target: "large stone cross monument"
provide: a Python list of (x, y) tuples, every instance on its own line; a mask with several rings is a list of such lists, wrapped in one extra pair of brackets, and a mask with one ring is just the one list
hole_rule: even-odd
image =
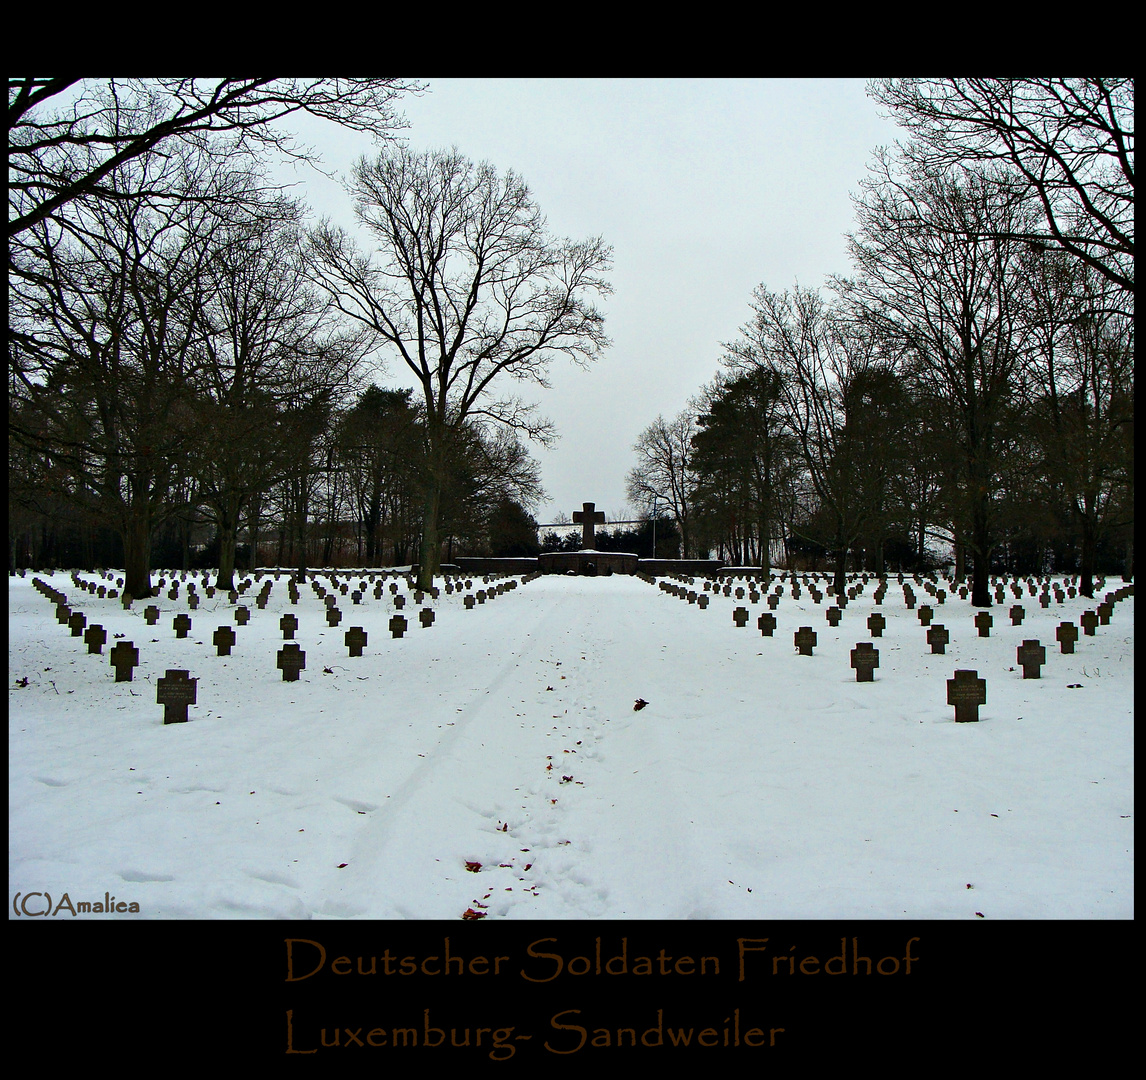
[(595, 524), (602, 524), (606, 521), (604, 512), (594, 512), (595, 504), (591, 502), (585, 502), (582, 511), (574, 512), (572, 516), (573, 523), (582, 525), (582, 549), (595, 550)]
[(547, 552), (538, 556), (538, 567), (545, 573), (569, 573), (593, 576), (608, 576), (615, 573), (632, 574), (637, 570), (638, 557), (635, 553), (615, 552), (598, 552), (595, 547), (595, 525), (605, 523), (605, 513), (595, 510), (595, 503), (585, 502), (581, 511), (573, 512), (572, 523), (582, 525), (582, 549), (575, 552)]

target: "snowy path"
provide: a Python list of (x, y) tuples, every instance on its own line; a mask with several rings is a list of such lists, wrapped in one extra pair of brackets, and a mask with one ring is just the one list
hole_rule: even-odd
[[(141, 648), (134, 683), (114, 683), (106, 656), (89, 656), (24, 581), (10, 585), (10, 676), (30, 685), (10, 691), (10, 878), (18, 888), (135, 899), (152, 918), (459, 918), (467, 909), (491, 918), (1008, 918), (1119, 918), (1133, 915), (1133, 599), (1071, 658), (1053, 648), (1053, 626), (1082, 612), (1082, 600), (1043, 612), (1029, 599), (1026, 624), (1012, 629), (999, 606), (991, 638), (978, 638), (966, 603), (939, 609), (953, 636), (945, 657), (928, 653), (915, 614), (889, 595), (875, 683), (856, 684), (847, 652), (867, 635), (870, 595), (853, 602), (834, 631), (808, 596), (780, 603), (775, 638), (755, 629), (760, 603), (743, 630), (731, 625), (735, 600), (717, 596), (704, 612), (636, 579), (540, 578), (467, 612), (456, 594), (435, 602), (436, 624), (423, 630), (407, 606), (411, 627), (400, 642), (386, 632), (390, 600), (345, 607), (340, 628), (325, 627), (318, 598), (305, 594), (298, 608), (307, 666), (299, 683), (282, 682), (273, 662), (286, 598), (280, 584), (226, 659), (213, 655), (210, 631), (232, 617), (229, 604), (204, 603), (185, 642), (170, 631), (171, 602), (156, 628), (111, 601), (93, 601), (56, 576), (75, 604)], [(167, 667), (186, 667), (201, 681), (191, 724), (163, 726), (153, 682)], [(943, 688), (955, 667), (976, 667), (989, 683), (981, 724), (955, 725)], [(1026, 682), (1014, 668), (1018, 641), (1036, 636), (1049, 646), (1044, 678)], [(371, 636), (363, 658), (347, 658), (342, 633), (361, 623)], [(791, 634), (809, 624), (820, 636), (813, 657), (796, 656)]]

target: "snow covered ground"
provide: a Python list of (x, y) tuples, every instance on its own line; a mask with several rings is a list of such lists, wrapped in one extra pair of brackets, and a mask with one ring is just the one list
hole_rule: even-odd
[[(330, 629), (309, 583), (293, 607), (280, 579), (262, 611), (247, 592), (251, 623), (237, 627), (232, 603), (219, 594), (189, 612), (185, 592), (121, 609), (118, 600), (93, 598), (60, 573), (40, 576), (109, 635), (101, 655), (89, 655), (27, 578), (9, 578), (10, 891), (139, 904), (139, 918), (530, 919), (1123, 919), (1133, 917), (1133, 596), (1117, 604), (1111, 622), (1061, 656), (1053, 629), (1095, 605), (1078, 596), (1044, 610), (1024, 591), (1025, 622), (1010, 626), (1011, 593), (994, 609), (991, 637), (978, 637), (969, 603), (952, 596), (935, 613), (952, 635), (945, 655), (933, 655), (894, 578), (881, 607), (888, 622), (881, 639), (868, 635), (873, 585), (847, 607), (834, 630), (806, 589), (779, 602), (773, 638), (755, 628), (765, 603), (715, 596), (704, 611), (636, 578), (539, 577), (468, 611), (458, 593), (433, 600), (434, 624), (423, 629), (412, 596), (402, 612), (411, 625), (400, 641), (389, 636), (393, 598), (339, 599), (342, 624)], [(155, 682), (170, 668), (187, 668), (199, 687), (186, 724), (164, 725)], [(955, 724), (945, 687), (956, 668), (978, 670), (988, 693), (977, 724)], [(307, 665), (298, 682), (283, 682), (275, 660), (286, 610), (295, 610)], [(141, 657), (132, 682), (117, 683), (108, 656), (115, 635), (135, 643)], [(1048, 648), (1041, 679), (1024, 681), (1015, 648), (1034, 637)], [(848, 653), (861, 640), (880, 650), (874, 683), (857, 683)], [(217, 657), (210, 636), (224, 623), (237, 631), (231, 657)], [(357, 624), (370, 635), (362, 658), (349, 658), (343, 634)], [(792, 634), (806, 624), (819, 635), (813, 656), (797, 655)], [(176, 639), (171, 618), (186, 610), (193, 620), (189, 638)], [(162, 610), (157, 626), (143, 621), (146, 603)], [(747, 627), (733, 625), (734, 607), (750, 609)]]

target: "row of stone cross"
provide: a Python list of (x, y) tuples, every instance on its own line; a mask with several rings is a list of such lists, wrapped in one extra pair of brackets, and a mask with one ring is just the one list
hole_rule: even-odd
[[(197, 683), (185, 669), (168, 669), (164, 678), (157, 680), (157, 703), (165, 706), (164, 724), (187, 722), (187, 707), (196, 703)], [(100, 654), (107, 639), (106, 632), (100, 624), (93, 624), (85, 629), (86, 615), (68, 608), (66, 596), (36, 577), (34, 587), (55, 604), (58, 621), (67, 624), (73, 636), (82, 636), (90, 654)], [(282, 616), (279, 625), (286, 643), (277, 655), (277, 665), (284, 681), (298, 681), (300, 670), (305, 670), (306, 653), (292, 640), (299, 625), (297, 617), (289, 612)], [(108, 654), (116, 673), (116, 682), (132, 681), (133, 669), (139, 665), (139, 651), (131, 641), (118, 641)], [(361, 657), (369, 639), (364, 627), (354, 626), (345, 633), (344, 641), (351, 657)], [(228, 656), (237, 639), (231, 626), (219, 626), (212, 637), (218, 656)], [(517, 581), (501, 582), (493, 589), (464, 597), (467, 609), (514, 588)], [(172, 622), (177, 638), (186, 638), (193, 623), (187, 613), (179, 613)], [(404, 616), (395, 613), (388, 625), (393, 637), (401, 638), (409, 625)], [(327, 611), (328, 625), (335, 626), (342, 616), (328, 595)], [(418, 617), (423, 629), (432, 626), (435, 618), (433, 609), (423, 607)], [(159, 608), (151, 604), (145, 611), (146, 622), (152, 626), (158, 621)], [(236, 613), (238, 625), (245, 625), (249, 618), (249, 608), (239, 607)], [(104, 587), (89, 586), (73, 576), (73, 580), (87, 591), (94, 593)], [(259, 607), (263, 609), (270, 584), (268, 580), (260, 597)], [(125, 608), (130, 607), (130, 598), (126, 598)], [(316, 592), (323, 594), (322, 588), (316, 585)], [(421, 603), (423, 598), (419, 593), (416, 602)], [(435, 588), (431, 593), (436, 597), (439, 591)]]
[[(947, 703), (955, 708), (955, 722), (978, 722), (978, 708), (986, 702), (986, 685), (975, 670), (957, 669), (953, 678), (947, 681)], [(1026, 639), (1016, 650), (1016, 662), (1022, 667), (1024, 679), (1038, 679), (1046, 662), (1046, 650), (1037, 639)], [(1108, 595), (1096, 611), (1088, 611), (1080, 618), (1085, 634), (1093, 636), (1097, 625), (1108, 625), (1115, 604), (1133, 593), (1133, 586), (1126, 586)], [(859, 642), (850, 654), (850, 665), (856, 672), (856, 682), (874, 682), (874, 669), (879, 666), (879, 653), (870, 642)], [(950, 639), (947, 629), (941, 624), (930, 625), (934, 612), (925, 604), (918, 611), (919, 622), (928, 627), (927, 640), (934, 654), (943, 654)], [(794, 633), (794, 645), (801, 655), (811, 656), (819, 638), (811, 626), (802, 626)], [(1073, 654), (1079, 631), (1072, 622), (1061, 622), (1056, 632), (1062, 654)], [(661, 582), (660, 589), (705, 608), (708, 596), (668, 582)], [(763, 636), (772, 637), (776, 627), (776, 617), (769, 611), (761, 614), (756, 623)], [(875, 611), (866, 621), (872, 637), (881, 637), (887, 622), (881, 613)], [(980, 637), (987, 637), (994, 622), (989, 612), (979, 612), (974, 620)], [(746, 626), (749, 616), (747, 608), (737, 607), (733, 612), (733, 622), (739, 628)], [(1021, 625), (1026, 611), (1016, 604), (1009, 613), (1013, 625)], [(828, 609), (828, 620), (834, 628), (839, 622), (840, 609), (833, 607)]]

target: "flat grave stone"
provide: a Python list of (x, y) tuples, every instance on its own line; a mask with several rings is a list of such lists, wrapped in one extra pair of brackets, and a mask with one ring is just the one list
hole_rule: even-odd
[(131, 642), (120, 640), (109, 651), (110, 662), (116, 673), (115, 682), (132, 682), (132, 669), (138, 665), (139, 661), (138, 649)]
[(850, 652), (850, 666), (856, 670), (856, 682), (874, 681), (873, 671), (879, 664), (879, 653), (870, 642), (861, 642)]
[(305, 652), (301, 650), (300, 645), (294, 642), (287, 642), (278, 653), (276, 665), (282, 672), (282, 681), (298, 681), (300, 671), (305, 669)]
[(933, 654), (944, 654), (946, 645), (949, 643), (949, 634), (945, 626), (941, 624), (935, 624), (928, 629), (927, 636), (927, 640)]
[(217, 649), (217, 656), (225, 656), (229, 655), (232, 647), (236, 641), (236, 636), (234, 630), (229, 626), (220, 626), (216, 630), (213, 636), (212, 640)]
[(197, 679), (190, 679), (188, 670), (168, 669), (164, 678), (157, 679), (157, 703), (164, 706), (164, 724), (183, 723), (188, 721), (187, 711), (189, 706), (197, 703)]
[(1074, 645), (1078, 638), (1078, 628), (1068, 620), (1060, 623), (1056, 631), (1056, 639), (1060, 644), (1060, 650), (1062, 654), (1074, 654)]
[(794, 642), (800, 654), (809, 656), (813, 655), (813, 649), (818, 640), (818, 636), (811, 627), (800, 627), (794, 636)]
[(990, 631), (993, 624), (993, 618), (990, 613), (984, 611), (977, 614), (974, 619), (974, 623), (977, 628), (979, 636), (984, 638), (989, 637)]
[(761, 615), (757, 621), (757, 625), (763, 636), (772, 637), (777, 624), (775, 616), (770, 612), (761, 613)]
[(947, 704), (955, 707), (955, 721), (960, 723), (967, 722), (979, 722), (978, 708), (986, 702), (985, 680), (978, 678), (976, 670), (955, 670), (953, 679), (947, 680)]
[(401, 638), (407, 628), (407, 620), (401, 615), (395, 614), (390, 620), (388, 625), (393, 638)]
[(886, 618), (880, 613), (877, 612), (868, 617), (867, 623), (870, 634), (874, 637), (882, 637), (882, 633), (886, 625)]
[(363, 654), (363, 649), (368, 640), (368, 636), (364, 629), (358, 625), (350, 628), (344, 635), (344, 642), (349, 651), (350, 657), (361, 657)]
[(88, 647), (89, 654), (102, 654), (102, 647), (108, 638), (105, 629), (99, 624), (91, 624), (84, 633), (83, 638)]
[(1040, 679), (1040, 667), (1046, 663), (1046, 650), (1037, 639), (1028, 639), (1023, 641), (1016, 654), (1018, 663), (1023, 667), (1023, 679)]
[(186, 613), (179, 613), (173, 620), (172, 624), (177, 638), (186, 638), (192, 625), (192, 621)]

